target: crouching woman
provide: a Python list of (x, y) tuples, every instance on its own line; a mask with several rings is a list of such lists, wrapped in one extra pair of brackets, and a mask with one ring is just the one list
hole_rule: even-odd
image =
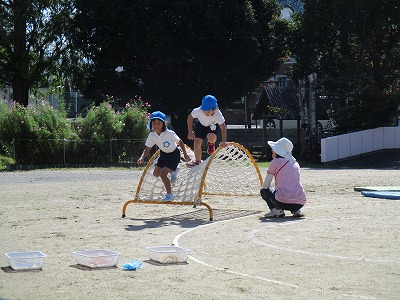
[[(293, 217), (303, 217), (304, 215), (301, 210), (307, 201), (306, 194), (302, 185), (300, 167), (298, 163), (292, 154), (293, 146), (292, 142), (286, 138), (280, 138), (277, 142), (269, 141), (268, 142), (272, 149), (272, 159), (260, 192), (261, 196), (266, 202), (271, 212), (266, 213), (265, 217), (269, 218), (285, 216), (285, 210), (290, 211), (293, 215)], [(275, 186), (271, 185), (273, 180), (275, 178)]]

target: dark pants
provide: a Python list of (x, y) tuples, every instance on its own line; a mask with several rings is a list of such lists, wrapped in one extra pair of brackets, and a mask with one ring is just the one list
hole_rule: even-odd
[(160, 151), (160, 155), (156, 164), (158, 166), (161, 168), (166, 167), (172, 170), (173, 171), (175, 171), (180, 161), (181, 156), (180, 152), (178, 148), (176, 148), (173, 152), (169, 153), (166, 153), (162, 151)]
[(275, 192), (273, 192), (269, 189), (263, 189), (263, 187), (260, 191), (261, 196), (266, 202), (268, 206), (271, 210), (274, 208), (286, 210), (288, 210), (292, 212), (296, 211), (302, 208), (304, 206), (300, 204), (292, 204), (284, 203), (280, 202), (275, 199)]
[(196, 118), (194, 125), (194, 129), (195, 137), (204, 140), (206, 137), (208, 133), (213, 133), (218, 136), (219, 132), (220, 132), (220, 128), (219, 124), (214, 124), (216, 125), (216, 129), (214, 130), (215, 131), (211, 130), (210, 126), (203, 126)]

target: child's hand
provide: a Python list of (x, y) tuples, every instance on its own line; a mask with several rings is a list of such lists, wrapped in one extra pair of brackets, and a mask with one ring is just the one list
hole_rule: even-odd
[(189, 140), (193, 140), (195, 137), (195, 133), (192, 131), (188, 133), (188, 138)]
[(137, 160), (137, 164), (140, 165), (143, 163), (143, 158), (141, 157)]
[(185, 161), (187, 162), (191, 160), (191, 158), (187, 155), (189, 154), (184, 154)]
[(224, 148), (228, 146), (227, 142), (222, 142), (218, 145), (223, 148)]

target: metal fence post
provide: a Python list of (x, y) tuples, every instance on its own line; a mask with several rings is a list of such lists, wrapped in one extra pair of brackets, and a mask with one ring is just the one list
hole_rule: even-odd
[(113, 161), (112, 154), (112, 140), (114, 139), (111, 139), (110, 142), (110, 163), (114, 162)]
[(16, 158), (15, 143), (15, 138), (13, 138), (13, 143), (12, 141), (13, 145), (13, 153), (14, 163), (16, 163)]
[(63, 153), (64, 151), (63, 156), (63, 160), (65, 166), (66, 163), (66, 142), (65, 144), (66, 140), (64, 137), (63, 142)]

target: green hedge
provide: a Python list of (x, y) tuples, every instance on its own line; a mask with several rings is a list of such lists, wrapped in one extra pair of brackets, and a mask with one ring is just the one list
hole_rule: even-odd
[(142, 151), (144, 141), (148, 134), (147, 127), (149, 106), (138, 99), (129, 102), (123, 110), (116, 111), (110, 102), (103, 103), (99, 106), (90, 108), (85, 118), (79, 117), (75, 120), (71, 121), (67, 119), (65, 114), (54, 109), (46, 102), (26, 107), (14, 103), (10, 106), (5, 102), (0, 102), (0, 154), (15, 158), (15, 164), (84, 164), (126, 162), (135, 161)]

